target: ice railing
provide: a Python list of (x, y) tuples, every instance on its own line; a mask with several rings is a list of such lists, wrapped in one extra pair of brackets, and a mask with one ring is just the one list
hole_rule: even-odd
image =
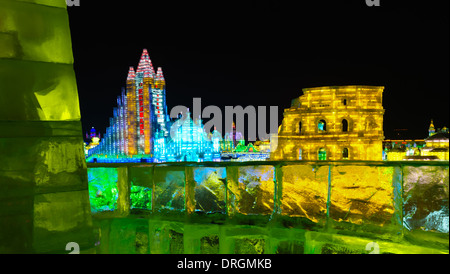
[(159, 164), (88, 164), (88, 175), (91, 210), (94, 216), (119, 217), (132, 216), (158, 216), (164, 218), (175, 216), (175, 218), (190, 217), (198, 220), (212, 218), (218, 222), (233, 219), (260, 219), (263, 223), (278, 218), (302, 220), (306, 226), (346, 225), (378, 227), (393, 233), (415, 229), (448, 233), (448, 185), (449, 179), (448, 162), (362, 162), (358, 161), (332, 162), (279, 162), (266, 161), (262, 162), (232, 163), (181, 163)]

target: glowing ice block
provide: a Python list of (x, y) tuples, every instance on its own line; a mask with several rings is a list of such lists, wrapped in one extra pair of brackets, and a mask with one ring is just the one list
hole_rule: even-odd
[(403, 209), (403, 225), (408, 231), (415, 230), (433, 231), (443, 233), (449, 233), (449, 206), (448, 202), (449, 194), (449, 170), (448, 166), (436, 166), (420, 167), (408, 166), (403, 168), (404, 176), (403, 200), (404, 204)]
[(78, 97), (73, 66), (73, 59), (71, 47), (71, 40), (68, 22), (68, 17), (64, 1), (36, 1), (41, 4), (49, 2), (50, 6), (32, 4), (22, 1), (0, 1), (0, 84), (2, 91), (0, 95), (0, 120), (36, 120), (57, 121), (66, 120), (79, 121), (80, 117)]
[(309, 165), (291, 165), (282, 167), (282, 185), (281, 208), (282, 215), (297, 217), (304, 217), (314, 222), (325, 221), (327, 211), (328, 187), (328, 166), (317, 167)]
[(24, 120), (43, 121), (76, 121), (80, 120), (79, 104), (75, 78), (72, 65), (68, 64), (59, 64), (40, 62), (7, 59), (0, 62), (0, 84), (2, 88), (0, 95), (0, 119), (12, 121)]
[[(363, 224), (375, 224), (381, 226), (386, 226), (399, 221), (395, 214), (401, 214), (400, 212), (396, 212), (394, 188), (396, 184), (401, 185), (401, 181), (397, 180), (395, 167), (371, 166), (349, 166), (334, 166), (331, 170), (331, 195), (329, 216), (336, 221), (342, 221), (360, 225)], [(401, 172), (397, 169), (397, 173)]]
[(113, 211), (117, 209), (118, 191), (117, 183), (118, 179), (118, 174), (117, 169), (111, 168), (93, 168), (88, 170), (89, 182), (89, 192), (91, 209), (92, 213), (95, 213), (105, 211)]
[(58, 247), (63, 243), (62, 251), (68, 242), (76, 242), (81, 246), (92, 246), (93, 237), (88, 236), (92, 234), (91, 212), (89, 204), (86, 200), (88, 196), (87, 190), (81, 191), (59, 192), (42, 194), (36, 195), (34, 199), (34, 210), (33, 223), (34, 227), (33, 234), (33, 245), (49, 252)]
[(236, 213), (245, 214), (256, 214), (267, 215), (272, 214), (274, 207), (275, 172), (275, 168), (272, 166), (243, 166), (241, 167), (231, 167), (227, 169), (227, 173), (230, 173), (228, 185), (228, 211), (231, 216)]
[(149, 231), (150, 239), (149, 237), (150, 253), (153, 254), (184, 254), (184, 228), (182, 223), (174, 222), (157, 222), (150, 222), (149, 227)]
[(219, 254), (220, 250), (220, 225), (208, 223), (200, 225), (194, 223), (192, 224), (185, 224), (183, 230), (185, 247), (184, 251), (188, 254)]
[[(68, 17), (64, 0), (40, 0), (35, 1), (0, 1), (0, 16), (2, 24), (0, 24), (0, 33), (7, 33), (14, 37), (14, 42), (6, 40), (7, 44), (0, 42), (3, 47), (4, 51), (0, 52), (0, 58), (11, 58), (18, 60), (35, 61), (49, 63), (56, 63), (73, 64), (73, 59), (72, 48)], [(20, 77), (20, 74), (15, 76)], [(35, 4), (27, 2), (34, 2)]]
[(117, 218), (105, 223), (104, 226), (110, 226), (105, 242), (107, 242), (101, 248), (105, 253), (112, 254), (149, 254), (149, 231), (148, 222), (144, 220), (136, 220), (130, 221), (129, 219)]
[(217, 212), (225, 214), (226, 212), (226, 168), (221, 168), (199, 167), (197, 168), (193, 168), (193, 182), (195, 182), (194, 189), (194, 195), (195, 211), (207, 212), (208, 213)]
[(162, 167), (156, 167), (154, 174), (154, 201), (153, 205), (155, 210), (170, 210), (185, 211), (185, 168), (172, 168), (170, 169)]

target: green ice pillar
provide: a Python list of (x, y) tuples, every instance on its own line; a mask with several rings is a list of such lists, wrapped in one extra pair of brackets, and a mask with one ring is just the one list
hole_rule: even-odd
[(73, 65), (73, 59), (68, 16), (65, 0), (0, 0), (0, 253), (69, 253), (65, 246), (70, 242), (76, 242), (82, 252), (91, 250), (94, 245), (89, 200), (86, 166), (83, 149), (82, 133), (78, 95)]

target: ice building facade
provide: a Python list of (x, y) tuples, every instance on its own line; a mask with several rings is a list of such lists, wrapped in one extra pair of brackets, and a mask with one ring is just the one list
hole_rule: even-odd
[(449, 157), (449, 129), (446, 127), (436, 129), (432, 119), (428, 131), (429, 133), (427, 138), (423, 139), (407, 140), (409, 139), (385, 140), (383, 142), (383, 159), (389, 161), (401, 161), (405, 160), (412, 161), (410, 160), (421, 161), (427, 160), (440, 161), (448, 161)]
[[(137, 69), (130, 66), (126, 82), (126, 89), (122, 89), (121, 95), (117, 99), (117, 106), (113, 110), (113, 115), (110, 119), (110, 124), (98, 146), (88, 150), (87, 162), (156, 162), (179, 161), (214, 161), (220, 159), (220, 148), (218, 144), (220, 140), (213, 136), (205, 133), (200, 120), (194, 122), (190, 117), (190, 113), (185, 113), (177, 121), (171, 121), (167, 112), (165, 82), (161, 66), (154, 70), (148, 51), (144, 48)], [(171, 127), (175, 128), (171, 135)]]
[(382, 141), (384, 140), (383, 123), (384, 110), (382, 104), (382, 95), (385, 87), (379, 86), (325, 86), (327, 87), (307, 88), (303, 89), (303, 95), (293, 100), (291, 107), (285, 110), (283, 122), (279, 129), (277, 141), (277, 150), (271, 152), (271, 159), (276, 160), (358, 160), (381, 161), (383, 157), (383, 150)]
[(86, 133), (86, 140), (84, 144), (85, 154), (87, 157), (89, 150), (90, 150), (97, 146), (99, 144), (101, 137), (100, 133), (97, 133), (94, 127), (92, 127), (89, 132), (90, 133)]
[(206, 133), (203, 128), (202, 121), (198, 119), (194, 121), (191, 117), (189, 110), (173, 123), (172, 124), (170, 130), (170, 138), (167, 138), (162, 132), (158, 132), (155, 137), (154, 156), (154, 162), (194, 161), (192, 162), (207, 161), (216, 161), (220, 160), (220, 147), (219, 143), (221, 139), (220, 133), (216, 130), (209, 134)]

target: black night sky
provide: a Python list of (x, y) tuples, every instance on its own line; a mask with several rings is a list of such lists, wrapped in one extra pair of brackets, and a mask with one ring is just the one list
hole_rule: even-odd
[(103, 134), (109, 122), (118, 95), (125, 83), (129, 66), (137, 66), (143, 48), (147, 48), (154, 67), (162, 67), (166, 81), (167, 106), (169, 110), (178, 104), (192, 108), (192, 97), (202, 97), (202, 107), (209, 105), (223, 106), (279, 106), (279, 124), (281, 124), (283, 110), (289, 107), (292, 99), (302, 95), (301, 88), (331, 85), (375, 85), (386, 86), (383, 97), (385, 138), (396, 138), (394, 129), (409, 129), (404, 138), (425, 138), (432, 117), (437, 128), (449, 125), (449, 32), (448, 1), (419, 1), (381, 0), (381, 7), (368, 7), (364, 0), (262, 1), (82, 1), (80, 7), (68, 7), (83, 127), (85, 132), (93, 126)]

